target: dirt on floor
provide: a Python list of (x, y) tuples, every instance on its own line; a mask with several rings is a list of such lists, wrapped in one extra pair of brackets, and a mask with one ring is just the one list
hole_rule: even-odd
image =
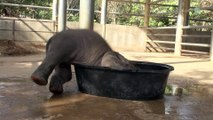
[(8, 40), (1, 40), (0, 43), (0, 55), (3, 56), (21, 56), (25, 55), (34, 54), (43, 53), (45, 49), (45, 45), (44, 43), (40, 43), (36, 42), (37, 43), (31, 42), (20, 42)]

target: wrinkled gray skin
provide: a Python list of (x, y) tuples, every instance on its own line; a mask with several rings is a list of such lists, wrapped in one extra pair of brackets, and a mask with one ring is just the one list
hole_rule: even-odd
[(80, 64), (96, 66), (101, 66), (108, 67), (113, 69), (126, 70), (126, 69), (133, 70), (135, 69), (134, 65), (130, 64), (128, 60), (118, 53), (113, 51), (110, 47), (100, 35), (90, 30), (78, 29), (80, 30), (66, 30), (56, 34), (52, 37), (50, 39), (47, 44), (46, 49), (46, 56), (41, 64), (35, 71), (31, 76), (31, 79), (36, 83), (40, 85), (47, 85), (49, 75), (55, 70), (52, 77), (51, 77), (49, 89), (53, 94), (59, 94), (63, 93), (63, 84), (69, 81), (72, 77), (71, 68), (71, 64), (76, 64), (74, 63)]

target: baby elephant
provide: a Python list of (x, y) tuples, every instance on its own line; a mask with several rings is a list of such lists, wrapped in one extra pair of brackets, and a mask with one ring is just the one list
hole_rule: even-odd
[(71, 64), (76, 64), (74, 63), (95, 66), (101, 66), (108, 67), (113, 69), (126, 70), (136, 70), (135, 66), (131, 64), (128, 60), (118, 53), (113, 51), (103, 38), (98, 34), (91, 30), (77, 29), (75, 30), (66, 30), (58, 33), (51, 37), (48, 42), (46, 48), (46, 56), (41, 64), (34, 72), (31, 76), (32, 80), (39, 85), (47, 85), (48, 81), (48, 77), (49, 77), (53, 70), (55, 70), (51, 78), (49, 88), (50, 92), (55, 94), (59, 94), (63, 93), (63, 84), (71, 80), (72, 76), (71, 68)]

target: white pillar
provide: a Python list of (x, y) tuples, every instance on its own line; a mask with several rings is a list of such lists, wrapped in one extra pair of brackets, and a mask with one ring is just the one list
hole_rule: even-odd
[(106, 22), (107, 8), (107, 0), (102, 0), (101, 14), (101, 22), (100, 22), (102, 25), (102, 37), (105, 38), (106, 34)]
[(53, 0), (52, 9), (52, 20), (55, 21), (57, 20), (58, 14), (58, 0)]
[(212, 63), (213, 61), (213, 28), (211, 31), (211, 39), (210, 52), (210, 59)]
[(183, 22), (184, 18), (183, 13), (183, 6), (184, 0), (179, 0), (178, 7), (178, 15), (177, 20), (176, 31), (175, 46), (174, 54), (177, 56), (181, 56), (181, 52), (182, 46), (181, 46), (183, 31)]
[(67, 0), (59, 0), (58, 16), (58, 30), (59, 32), (65, 30), (66, 28), (66, 16), (67, 12), (66, 14), (67, 6)]
[(107, 10), (107, 0), (102, 0), (101, 14), (101, 22), (99, 23), (103, 24), (106, 24), (106, 20)]
[(79, 19), (80, 23), (80, 28), (85, 29), (93, 29), (94, 12), (94, 2), (96, 1), (92, 0), (80, 0), (80, 21)]

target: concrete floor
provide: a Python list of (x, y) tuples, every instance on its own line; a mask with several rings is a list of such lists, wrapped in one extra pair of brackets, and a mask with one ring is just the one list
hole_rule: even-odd
[(0, 56), (0, 120), (72, 120), (137, 120), (162, 120), (166, 119), (170, 120), (212, 120), (213, 118), (213, 62), (209, 62), (208, 59), (201, 59), (186, 57), (176, 57), (171, 54), (145, 53), (140, 53), (122, 52), (123, 55), (132, 60), (138, 60), (165, 63), (174, 66), (175, 70), (170, 74), (168, 82), (169, 85), (178, 85), (184, 89), (184, 94), (180, 96), (165, 95), (164, 99), (149, 101), (139, 101), (121, 100), (94, 96), (81, 93), (78, 90), (75, 78), (70, 82), (65, 85), (65, 93), (60, 96), (54, 96), (48, 91), (48, 87), (39, 86), (33, 83), (29, 78), (30, 75), (40, 63), (44, 56), (43, 54), (38, 55), (34, 55), (14, 57), (5, 57)]

